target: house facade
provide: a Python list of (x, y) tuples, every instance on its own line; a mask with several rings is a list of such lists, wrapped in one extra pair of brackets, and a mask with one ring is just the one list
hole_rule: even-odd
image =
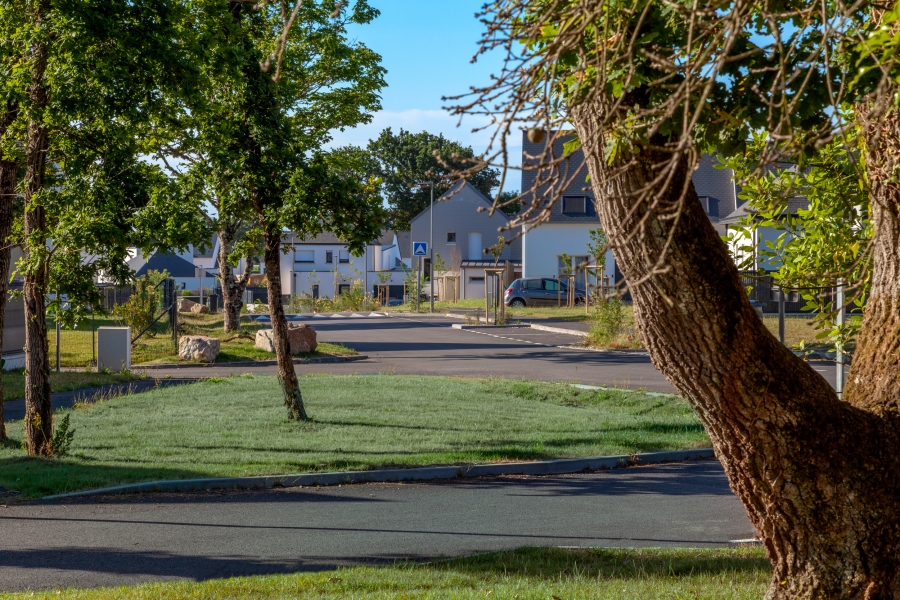
[[(458, 262), (460, 293), (460, 298), (484, 298), (485, 269), (496, 265), (502, 267), (508, 260), (512, 265), (517, 277), (521, 276), (522, 254), (522, 240), (518, 238), (503, 246), (498, 258), (484, 250), (498, 243), (498, 237), (502, 235), (507, 240), (517, 236), (518, 230), (502, 231), (513, 217), (499, 210), (490, 215), (493, 202), (467, 181), (453, 186), (450, 190), (434, 201), (433, 214), (430, 205), (410, 221), (410, 242), (431, 242), (431, 228), (433, 219), (433, 251), (436, 263), (438, 254), (446, 266), (446, 272), (455, 271)], [(425, 258), (420, 265), (423, 271), (428, 273), (429, 259)], [(415, 269), (416, 263), (414, 258), (411, 266)]]
[[(576, 175), (566, 178), (569, 183), (564, 189), (553, 191), (558, 199), (551, 208), (548, 220), (536, 226), (527, 226), (524, 231), (522, 243), (523, 277), (555, 277), (562, 273), (563, 263), (561, 258), (564, 253), (573, 258), (573, 265), (584, 263), (592, 266), (597, 262), (589, 255), (588, 246), (591, 241), (591, 230), (600, 229), (594, 194), (588, 181), (588, 172), (582, 150), (577, 150), (561, 166), (565, 173)], [(715, 158), (704, 155), (693, 175), (692, 180), (709, 219), (721, 235), (726, 235), (726, 224), (722, 221), (740, 206), (731, 169), (717, 169)], [(523, 203), (527, 205), (535, 199), (535, 191), (539, 202), (546, 189), (535, 189), (536, 170), (522, 170)], [(545, 142), (532, 143), (523, 131), (523, 165), (536, 164), (544, 152)], [(622, 278), (611, 250), (607, 250), (603, 275), (612, 283), (618, 283)], [(563, 144), (571, 138), (561, 136), (553, 138), (553, 157), (564, 156)]]
[(374, 295), (380, 282), (379, 272), (388, 273), (387, 285), (391, 286), (391, 298), (401, 299), (405, 265), (401, 260), (397, 236), (392, 231), (384, 231), (377, 239), (366, 245), (361, 256), (354, 256), (347, 245), (331, 233), (322, 233), (312, 238), (301, 238), (292, 233), (285, 234), (282, 242), (283, 248), (280, 265), (282, 288), (284, 296), (307, 294), (316, 297), (333, 297), (350, 288), (355, 280), (359, 280), (365, 289)]

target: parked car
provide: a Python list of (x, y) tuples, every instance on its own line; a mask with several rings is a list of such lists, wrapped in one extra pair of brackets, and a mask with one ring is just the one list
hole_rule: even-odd
[[(569, 293), (567, 288), (568, 282), (552, 278), (520, 278), (513, 281), (507, 289), (504, 296), (505, 304), (512, 307), (539, 306), (555, 306), (559, 303), (564, 305), (568, 304)], [(575, 305), (583, 305), (586, 297), (585, 289), (575, 286)]]

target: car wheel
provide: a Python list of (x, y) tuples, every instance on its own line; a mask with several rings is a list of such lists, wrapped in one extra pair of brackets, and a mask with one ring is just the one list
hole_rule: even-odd
[(512, 300), (509, 304), (510, 307), (525, 307), (526, 305), (524, 301), (524, 300), (517, 298)]

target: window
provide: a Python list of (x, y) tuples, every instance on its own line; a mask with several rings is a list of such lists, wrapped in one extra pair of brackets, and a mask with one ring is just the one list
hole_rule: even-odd
[(338, 287), (338, 294), (340, 295), (351, 292), (350, 291), (350, 285), (348, 284), (340, 284)]
[(472, 283), (483, 283), (485, 279), (485, 277), (481, 276), (482, 277), (474, 276), (470, 276), (469, 278), (469, 282)]
[(557, 280), (544, 279), (543, 282), (545, 291), (549, 291), (556, 292), (559, 290), (559, 284)]
[(587, 198), (583, 196), (564, 196), (563, 199), (562, 212), (566, 214), (585, 214), (586, 212)]
[(454, 232), (447, 232), (447, 241), (446, 239), (447, 244), (456, 244), (456, 233)]
[(342, 263), (349, 263), (349, 252), (347, 251), (340, 251), (339, 254), (339, 262)]
[(315, 255), (314, 250), (295, 250), (295, 262), (302, 263), (315, 263)]
[(316, 299), (320, 298), (319, 297), (319, 285), (313, 283), (312, 288), (312, 297)]
[(537, 279), (527, 279), (523, 281), (523, 288), (529, 290), (540, 290), (542, 286), (541, 284), (541, 280)]
[(327, 251), (326, 252), (326, 258), (325, 262), (328, 264), (332, 264), (333, 262), (333, 251), (329, 250)]

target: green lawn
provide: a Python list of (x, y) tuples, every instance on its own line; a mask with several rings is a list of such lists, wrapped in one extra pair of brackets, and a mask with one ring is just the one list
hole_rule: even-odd
[(329, 572), (247, 577), (199, 582), (173, 582), (91, 590), (70, 590), (0, 595), (3, 600), (64, 598), (76, 600), (201, 599), (274, 598), (369, 599), (449, 598), (462, 599), (507, 598), (511, 599), (672, 600), (708, 599), (713, 600), (748, 600), (763, 597), (772, 570), (761, 549), (751, 548), (705, 550), (687, 549), (647, 549), (641, 550), (524, 548), (516, 550), (427, 563), (401, 563), (395, 566), (342, 568)]
[[(224, 317), (221, 313), (198, 315), (190, 313), (179, 313), (179, 335), (203, 335), (222, 339), (221, 350), (216, 362), (235, 362), (253, 360), (274, 360), (274, 354), (255, 348), (255, 332), (264, 326), (243, 315), (239, 332), (223, 333)], [(165, 331), (165, 326), (159, 325), (134, 343), (132, 349), (132, 365), (169, 363), (180, 362), (171, 333)], [(95, 343), (91, 330), (92, 322), (86, 319), (80, 323), (77, 329), (62, 330), (60, 336), (60, 364), (65, 367), (81, 367), (92, 365), (96, 354), (92, 348)], [(315, 357), (358, 354), (353, 350), (341, 345), (327, 343), (321, 343), (315, 352), (301, 355), (301, 357)], [(93, 322), (94, 327), (121, 325), (111, 318), (97, 316)], [(49, 335), (51, 362), (55, 367), (55, 332), (51, 330)]]
[[(119, 382), (131, 381), (141, 377), (130, 373), (107, 373), (92, 371), (69, 372), (65, 371), (59, 372), (51, 371), (50, 376), (51, 392), (58, 392)], [(4, 400), (12, 400), (23, 398), (25, 393), (24, 382), (24, 370), (3, 371), (2, 378)]]
[(382, 375), (360, 376), (307, 375), (301, 378), (301, 388), (313, 423), (288, 422), (275, 378), (243, 376), (163, 389), (76, 408), (69, 412), (75, 435), (70, 456), (52, 459), (28, 458), (21, 449), (22, 426), (14, 423), (9, 427), (11, 439), (0, 451), (0, 486), (21, 491), (25, 497), (139, 481), (216, 476), (269, 475), (305, 472), (598, 456), (710, 446), (709, 440), (688, 405), (678, 397), (650, 395), (639, 392), (582, 390), (563, 384), (520, 381)]

